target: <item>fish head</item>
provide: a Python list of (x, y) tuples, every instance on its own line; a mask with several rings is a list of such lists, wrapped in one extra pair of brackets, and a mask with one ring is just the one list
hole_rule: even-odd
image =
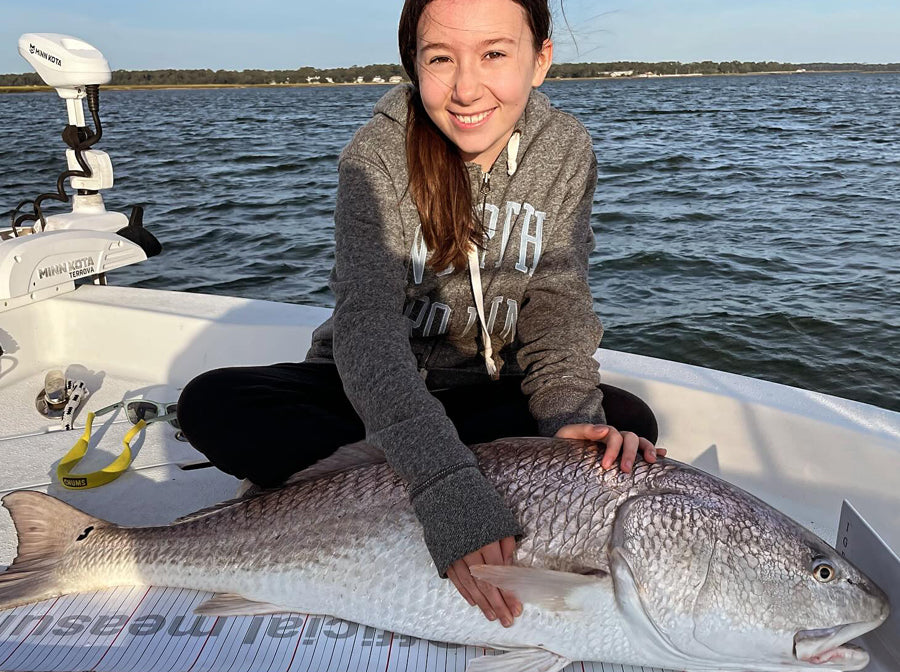
[(877, 586), (827, 544), (794, 521), (746, 493), (720, 482), (720, 487), (693, 494), (675, 493), (636, 497), (621, 508), (612, 542), (611, 563), (617, 600), (636, 629), (640, 646), (653, 648), (677, 667), (692, 669), (750, 670), (861, 669), (869, 662), (868, 653), (846, 642), (880, 625), (889, 615), (888, 599)]

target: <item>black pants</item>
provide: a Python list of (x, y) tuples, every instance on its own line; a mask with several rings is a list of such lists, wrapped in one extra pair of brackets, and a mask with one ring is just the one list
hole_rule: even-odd
[[(265, 487), (278, 485), (294, 473), (329, 455), (341, 446), (361, 440), (365, 437), (364, 425), (347, 399), (336, 367), (332, 364), (303, 362), (254, 367), (223, 368), (203, 373), (185, 386), (178, 403), (178, 421), (187, 439), (219, 469)], [(442, 404), (464, 443), (473, 444), (504, 437), (537, 435), (537, 424), (528, 411), (527, 400), (520, 390), (521, 377), (512, 376), (478, 385), (432, 391)], [(656, 443), (657, 424), (653, 413), (643, 401), (625, 390), (602, 384), (607, 422), (621, 431), (631, 431)]]

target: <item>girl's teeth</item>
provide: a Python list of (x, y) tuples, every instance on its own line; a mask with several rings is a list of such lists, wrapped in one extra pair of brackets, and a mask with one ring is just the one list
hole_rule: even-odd
[(480, 122), (488, 116), (489, 112), (485, 112), (478, 115), (471, 116), (459, 115), (454, 115), (463, 123), (468, 124), (472, 124)]

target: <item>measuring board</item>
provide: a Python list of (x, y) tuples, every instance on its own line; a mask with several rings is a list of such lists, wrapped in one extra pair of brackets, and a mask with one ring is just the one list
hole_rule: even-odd
[(892, 611), (887, 620), (877, 629), (854, 641), (870, 653), (871, 660), (864, 672), (897, 672), (900, 668), (900, 595), (900, 559), (852, 505), (846, 499), (842, 505), (836, 545), (837, 550), (867, 576), (887, 594)]
[[(9, 672), (57, 671), (62, 672), (407, 672), (464, 672), (467, 662), (476, 656), (500, 653), (476, 647), (430, 642), (318, 615), (290, 614), (223, 618), (196, 616), (192, 609), (211, 597), (211, 593), (183, 589), (152, 587), (130, 587), (68, 596), (22, 607), (0, 614), (0, 669)], [(565, 668), (566, 672), (666, 672), (660, 669), (577, 662)]]

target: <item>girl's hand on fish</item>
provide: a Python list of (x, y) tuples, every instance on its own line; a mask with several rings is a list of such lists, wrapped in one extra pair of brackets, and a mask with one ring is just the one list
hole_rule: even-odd
[(621, 455), (620, 462), (622, 471), (630, 474), (638, 451), (642, 453), (645, 460), (651, 463), (656, 462), (657, 457), (664, 457), (667, 449), (655, 447), (652, 442), (631, 432), (620, 432), (613, 427), (608, 425), (583, 423), (567, 425), (559, 429), (555, 436), (561, 438), (586, 440), (605, 444), (605, 451), (600, 465), (605, 469), (610, 469)]
[(471, 606), (477, 605), (491, 622), (498, 619), (504, 627), (510, 627), (516, 617), (522, 614), (522, 604), (515, 597), (473, 577), (469, 568), (476, 565), (512, 565), (512, 558), (515, 551), (515, 537), (508, 537), (499, 541), (491, 543), (472, 553), (466, 555), (452, 564), (447, 571), (447, 575), (459, 592)]

